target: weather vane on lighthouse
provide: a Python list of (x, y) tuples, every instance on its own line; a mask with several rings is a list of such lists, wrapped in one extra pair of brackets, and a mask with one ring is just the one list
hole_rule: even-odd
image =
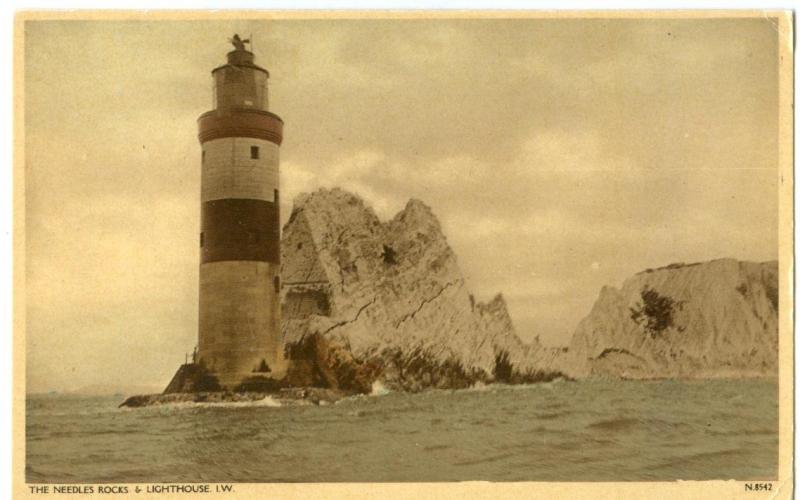
[(246, 39), (240, 38), (238, 34), (234, 34), (233, 38), (229, 39), (229, 40), (234, 46), (237, 51), (246, 51), (244, 43), (251, 43), (250, 38)]

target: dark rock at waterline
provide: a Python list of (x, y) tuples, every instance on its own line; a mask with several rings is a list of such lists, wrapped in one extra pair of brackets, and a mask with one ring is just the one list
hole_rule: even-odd
[(164, 394), (179, 393), (193, 393), (221, 391), (222, 390), (216, 377), (203, 366), (195, 363), (187, 363), (180, 366), (178, 370), (164, 391)]
[(396, 347), (368, 350), (357, 355), (338, 339), (315, 334), (311, 334), (288, 346), (287, 352), (291, 362), (285, 383), (292, 385), (323, 387), (341, 391), (368, 393), (376, 381), (391, 391), (418, 392), (427, 389), (464, 389), (479, 383), (523, 384), (552, 381), (558, 378), (571, 380), (561, 372), (528, 368), (521, 369), (512, 362), (506, 351), (499, 351), (495, 358), (495, 363), (490, 373), (478, 367), (467, 367), (455, 356), (444, 357), (421, 346), (404, 349)]
[(283, 406), (309, 404), (319, 405), (333, 403), (353, 393), (322, 388), (308, 387), (282, 388), (275, 392), (238, 392), (224, 391), (204, 392), (137, 395), (128, 398), (118, 406), (131, 408), (182, 403), (241, 403), (262, 401), (268, 397), (278, 405)]

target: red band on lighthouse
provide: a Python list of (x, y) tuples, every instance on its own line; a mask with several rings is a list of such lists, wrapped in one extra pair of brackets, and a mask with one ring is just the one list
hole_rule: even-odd
[(198, 118), (199, 131), (198, 138), (201, 143), (215, 139), (229, 137), (249, 137), (267, 140), (280, 146), (283, 136), (283, 122), (278, 116), (267, 111), (243, 108), (235, 108), (223, 113), (214, 110), (203, 114)]
[(202, 244), (201, 251), (201, 263), (230, 260), (244, 260), (279, 263), (280, 245), (279, 209), (278, 204), (261, 200), (243, 199), (223, 199), (210, 201), (202, 204), (201, 217)]

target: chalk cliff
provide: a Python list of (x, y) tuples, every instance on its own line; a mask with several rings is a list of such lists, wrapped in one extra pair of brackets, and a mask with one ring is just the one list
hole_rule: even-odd
[(569, 368), (572, 376), (609, 375), (630, 378), (673, 377), (693, 378), (777, 375), (778, 333), (778, 262), (751, 263), (726, 258), (703, 263), (673, 264), (662, 268), (643, 271), (625, 281), (621, 289), (604, 286), (591, 312), (578, 326), (569, 347), (569, 354), (554, 364)]
[(413, 199), (391, 220), (383, 223), (359, 197), (335, 188), (297, 197), (290, 219), (282, 231), (283, 329), (284, 341), (292, 361), (287, 381), (293, 385), (317, 385), (365, 391), (376, 381), (398, 389), (417, 390), (426, 387), (460, 387), (482, 380), (518, 381), (544, 379), (555, 375), (536, 372), (534, 359), (541, 346), (524, 344), (517, 335), (501, 294), (486, 304), (476, 302), (467, 289), (455, 256), (428, 205)]

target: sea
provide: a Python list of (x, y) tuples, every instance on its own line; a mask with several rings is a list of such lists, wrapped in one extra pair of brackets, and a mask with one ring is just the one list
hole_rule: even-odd
[(347, 398), (328, 405), (282, 406), (270, 397), (257, 403), (179, 404), (138, 408), (117, 408), (125, 396), (30, 395), (27, 400), (26, 429), (26, 480), (30, 483), (305, 482), (565, 481), (649, 481), (730, 479), (769, 480), (778, 478), (778, 399), (776, 379), (743, 380), (657, 381), (584, 380), (513, 386), (490, 385), (461, 390), (432, 390), (414, 394), (389, 392), (377, 385), (372, 394)]

